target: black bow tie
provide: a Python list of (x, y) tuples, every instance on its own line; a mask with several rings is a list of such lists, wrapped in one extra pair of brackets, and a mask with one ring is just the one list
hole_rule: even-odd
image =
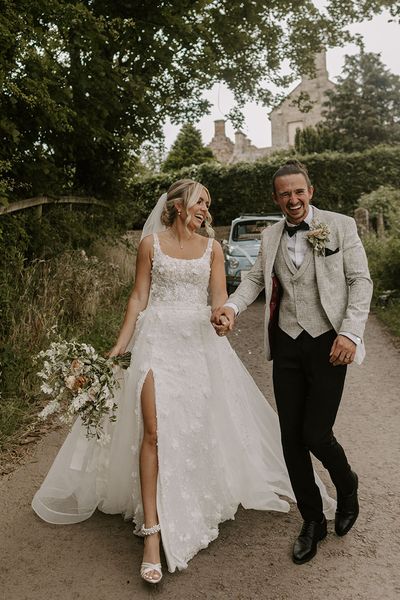
[(310, 228), (308, 224), (304, 221), (301, 222), (301, 223), (295, 226), (290, 227), (286, 221), (285, 226), (285, 228), (289, 236), (290, 237), (291, 237), (299, 230), (309, 230)]

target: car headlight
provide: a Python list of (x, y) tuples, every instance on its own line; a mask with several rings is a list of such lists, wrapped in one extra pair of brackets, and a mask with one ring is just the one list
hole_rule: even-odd
[(240, 264), (238, 259), (233, 257), (231, 257), (228, 259), (229, 265), (231, 268), (237, 268), (239, 265)]

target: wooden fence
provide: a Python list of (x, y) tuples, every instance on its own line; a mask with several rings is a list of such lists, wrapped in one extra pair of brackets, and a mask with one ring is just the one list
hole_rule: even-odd
[(39, 196), (32, 198), (13, 202), (6, 206), (0, 207), (0, 215), (36, 207), (35, 217), (40, 220), (42, 213), (42, 208), (44, 204), (67, 204), (71, 205), (76, 204), (87, 204), (108, 207), (108, 204), (93, 197), (64, 196), (60, 197)]

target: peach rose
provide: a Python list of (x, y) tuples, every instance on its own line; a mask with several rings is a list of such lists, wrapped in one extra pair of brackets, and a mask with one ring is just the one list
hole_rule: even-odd
[(83, 364), (79, 359), (74, 359), (71, 364), (71, 369), (73, 373), (78, 375), (81, 372), (84, 365)]

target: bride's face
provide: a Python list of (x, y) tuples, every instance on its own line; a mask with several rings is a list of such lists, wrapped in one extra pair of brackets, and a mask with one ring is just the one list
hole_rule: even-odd
[(200, 196), (197, 202), (191, 207), (187, 209), (183, 209), (181, 213), (181, 217), (185, 222), (188, 215), (191, 217), (190, 221), (188, 224), (188, 228), (193, 231), (200, 228), (203, 224), (206, 218), (210, 203), (208, 198), (204, 192)]

